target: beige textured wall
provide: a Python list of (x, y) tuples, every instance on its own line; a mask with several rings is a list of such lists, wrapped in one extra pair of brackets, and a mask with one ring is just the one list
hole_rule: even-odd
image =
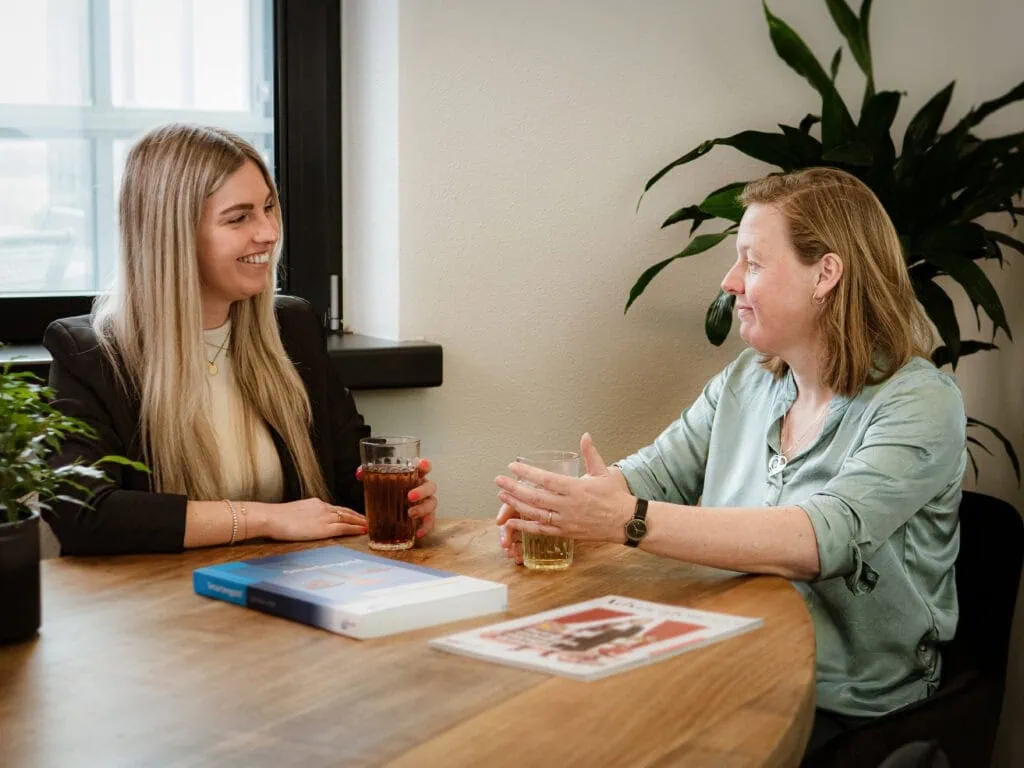
[[(445, 385), (437, 390), (361, 393), (358, 404), (375, 430), (422, 434), (425, 452), (437, 461), (444, 515), (488, 516), (495, 513), (493, 478), (517, 450), (530, 447), (570, 447), (589, 429), (608, 460), (649, 442), (741, 347), (736, 337), (717, 350), (703, 339), (702, 316), (732, 255), (725, 246), (667, 270), (625, 318), (621, 311), (628, 289), (641, 270), (680, 247), (684, 232), (657, 229), (665, 215), (727, 181), (755, 177), (768, 169), (724, 147), (663, 182), (635, 214), (637, 195), (652, 172), (704, 139), (748, 128), (771, 130), (778, 121), (793, 123), (820, 106), (811, 89), (773, 55), (759, 3), (601, 0), (400, 0), (392, 21), (396, 54), (376, 60), (360, 43), (358, 23), (346, 32), (347, 270), (357, 278), (388, 264), (397, 276), (385, 302), (348, 291), (346, 315), (358, 327), (397, 327), (400, 338), (429, 338), (445, 345)], [(1013, 0), (908, 0), (876, 4), (872, 16), (878, 85), (908, 92), (896, 126), (901, 133), (913, 111), (951, 79), (958, 79), (951, 114), (1006, 91), (1024, 76), (1024, 4)], [(1023, 357), (1020, 344), (963, 363), (959, 376), (971, 414), (1000, 426), (1024, 454)], [(799, 29), (824, 62), (840, 42), (822, 2), (773, 0), (772, 9)], [(998, 766), (1024, 765), (1024, 747), (1007, 724), (1024, 716), (1024, 662), (1015, 651)], [(981, 490), (1024, 504), (1004, 456), (981, 457)], [(1021, 341), (1024, 269), (1018, 256), (1012, 268), (993, 275)], [(988, 132), (1020, 130), (1024, 112), (1019, 105), (989, 123)], [(851, 100), (862, 86), (848, 51), (838, 81)], [(393, 68), (398, 110), (379, 89), (389, 78), (365, 76), (373, 68)], [(347, 16), (372, 27), (367, 0), (343, 0)], [(371, 145), (384, 166), (351, 161)], [(390, 186), (397, 179), (397, 233)], [(365, 116), (382, 99), (380, 121)]]

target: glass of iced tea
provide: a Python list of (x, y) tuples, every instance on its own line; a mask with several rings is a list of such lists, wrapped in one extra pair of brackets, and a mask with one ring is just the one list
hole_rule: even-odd
[(420, 453), (420, 440), (414, 437), (392, 436), (361, 438), (360, 449), (369, 545), (370, 549), (391, 551), (411, 549), (415, 543), (417, 524), (407, 513), (411, 504), (407, 493), (420, 484), (418, 465)]
[[(574, 547), (574, 540), (570, 538), (528, 533), (524, 531), (522, 537), (523, 562), (528, 569), (542, 571), (554, 571), (567, 569), (573, 563)], [(577, 478), (580, 473), (580, 455), (574, 452), (554, 450), (539, 450), (524, 453), (516, 457), (516, 461), (548, 471)], [(530, 484), (518, 478), (521, 483)]]

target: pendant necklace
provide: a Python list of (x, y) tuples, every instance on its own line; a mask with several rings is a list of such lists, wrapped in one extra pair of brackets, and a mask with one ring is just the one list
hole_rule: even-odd
[(216, 362), (220, 354), (224, 349), (230, 337), (230, 333), (228, 333), (218, 348), (212, 359), (208, 360), (208, 371), (211, 376), (217, 376), (219, 371)]
[[(786, 419), (788, 415), (788, 411), (783, 417), (783, 427), (780, 431), (780, 452), (772, 456), (768, 464), (768, 476), (772, 477), (782, 472), (788, 462), (787, 458), (782, 450), (782, 439), (784, 432)], [(803, 443), (812, 430), (821, 420), (827, 412), (830, 403), (827, 403), (812, 423), (801, 435), (797, 442), (790, 446), (790, 453), (795, 452)]]

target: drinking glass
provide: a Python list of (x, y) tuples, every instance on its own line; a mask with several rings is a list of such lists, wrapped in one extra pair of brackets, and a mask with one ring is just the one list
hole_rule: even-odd
[[(528, 569), (540, 571), (558, 571), (567, 569), (573, 563), (574, 549), (574, 539), (565, 537), (527, 533), (523, 530), (522, 536), (523, 562)], [(516, 457), (516, 461), (544, 470), (577, 478), (580, 473), (580, 455), (575, 452), (555, 450), (537, 450), (524, 453)], [(529, 485), (531, 484), (517, 477), (519, 482)]]
[(407, 494), (420, 483), (418, 468), (420, 452), (420, 440), (414, 437), (398, 436), (379, 436), (360, 439), (360, 449), (369, 545), (370, 549), (390, 551), (411, 549), (415, 543), (417, 524), (407, 513), (411, 504)]

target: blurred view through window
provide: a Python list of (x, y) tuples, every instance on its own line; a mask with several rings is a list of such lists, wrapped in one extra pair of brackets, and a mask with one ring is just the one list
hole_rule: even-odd
[(116, 199), (124, 159), (133, 139), (153, 126), (176, 120), (217, 125), (237, 132), (255, 144), (273, 169), (273, 18), (270, 0), (0, 0), (0, 193), (0, 296), (93, 292), (104, 288), (111, 276), (117, 252)]

